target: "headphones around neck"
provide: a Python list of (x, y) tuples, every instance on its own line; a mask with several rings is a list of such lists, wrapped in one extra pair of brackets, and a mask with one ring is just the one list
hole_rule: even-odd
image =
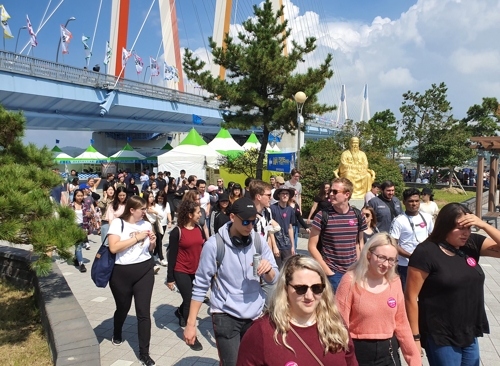
[(243, 236), (240, 238), (236, 236), (234, 236), (230, 238), (230, 239), (233, 245), (238, 248), (244, 248), (251, 244), (250, 236)]

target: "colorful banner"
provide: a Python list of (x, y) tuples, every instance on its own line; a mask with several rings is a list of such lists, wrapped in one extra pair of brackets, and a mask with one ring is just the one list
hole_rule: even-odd
[(65, 28), (61, 23), (60, 27), (61, 31), (61, 40), (62, 54), (69, 54), (69, 45), (71, 38), (72, 40), (72, 35), (70, 31)]
[(32, 47), (36, 47), (38, 44), (36, 37), (36, 35), (33, 30), (32, 25), (28, 16), (29, 15), (26, 15), (27, 23), (27, 27), (30, 37), (30, 42)]
[(112, 53), (112, 49), (110, 47), (109, 41), (106, 41), (106, 49), (104, 61), (104, 65), (108, 65), (109, 62), (111, 58)]
[(171, 80), (176, 81), (174, 82), (179, 82), (179, 76), (177, 68), (173, 66), (169, 66), (165, 61), (164, 63), (164, 80), (170, 81)]
[(10, 17), (5, 8), (3, 5), (0, 5), (0, 20), (3, 30), (3, 37), (6, 38), (14, 38), (10, 30), (10, 28), (7, 21)]
[(128, 60), (132, 55), (132, 53), (124, 48), (122, 48), (122, 67), (125, 67)]
[(160, 69), (157, 60), (156, 60), (150, 56), (150, 76), (152, 77), (159, 76), (160, 74)]
[(141, 57), (139, 57), (136, 53), (132, 54), (134, 55), (135, 66), (136, 68), (137, 74), (141, 74), (142, 70), (143, 70), (144, 64)]

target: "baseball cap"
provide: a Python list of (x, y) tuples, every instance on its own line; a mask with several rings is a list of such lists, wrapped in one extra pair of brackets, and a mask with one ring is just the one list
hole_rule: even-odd
[(86, 184), (82, 184), (78, 187), (81, 189), (91, 189), (89, 188), (91, 187)]
[(277, 176), (276, 178), (276, 182), (280, 184), (284, 184), (285, 182), (284, 178), (281, 176)]
[(215, 190), (217, 190), (217, 187), (214, 185), (209, 185), (207, 191), (210, 193)]
[(233, 204), (230, 211), (234, 214), (240, 217), (241, 219), (246, 220), (256, 216), (258, 212), (257, 211), (254, 204), (250, 199), (243, 197), (244, 198), (237, 199)]

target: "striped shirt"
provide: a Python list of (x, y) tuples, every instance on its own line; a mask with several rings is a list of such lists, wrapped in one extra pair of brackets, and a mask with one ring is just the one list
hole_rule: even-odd
[[(330, 206), (328, 210), (329, 216), (327, 225), (322, 235), (323, 250), (322, 254), (327, 265), (334, 272), (345, 273), (351, 265), (355, 263), (357, 259), (356, 252), (356, 244), (358, 231), (362, 232), (367, 229), (365, 216), (361, 215), (361, 224), (359, 229), (357, 216), (351, 206), (346, 214), (341, 214), (335, 211), (334, 207)], [(321, 232), (322, 211), (320, 211), (315, 216), (312, 225)]]

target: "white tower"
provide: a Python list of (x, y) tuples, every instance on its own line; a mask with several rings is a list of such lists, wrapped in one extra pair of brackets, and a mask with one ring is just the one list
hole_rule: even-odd
[(343, 113), (344, 120), (343, 122), (348, 119), (348, 113), (346, 97), (346, 92), (345, 85), (341, 85), (341, 94), (340, 99), (338, 105), (337, 115), (336, 122), (337, 126), (340, 126), (341, 114)]
[[(363, 94), (363, 99), (361, 111), (360, 121), (369, 121), (371, 117), (370, 112), (369, 105), (368, 88), (367, 84), (365, 84)], [(365, 111), (366, 113), (366, 120), (365, 117)]]

